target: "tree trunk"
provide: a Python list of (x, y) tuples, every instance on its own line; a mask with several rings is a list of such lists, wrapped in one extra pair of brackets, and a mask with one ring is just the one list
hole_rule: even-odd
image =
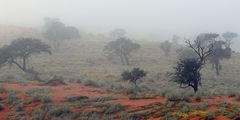
[(128, 59), (127, 55), (125, 54), (123, 54), (127, 65), (130, 65)]
[(22, 66), (25, 72), (27, 70), (26, 61), (26, 57), (25, 56), (21, 59), (23, 59), (23, 64), (22, 62), (23, 65)]
[(13, 60), (12, 63), (13, 63), (18, 66), (18, 69), (19, 67), (22, 71), (26, 72), (26, 68), (25, 70), (20, 64)]
[(198, 91), (198, 83), (199, 82), (195, 81), (194, 82), (193, 88), (195, 93)]
[(210, 63), (212, 64), (212, 70), (216, 69), (215, 68), (215, 67), (214, 63)]
[(215, 61), (215, 65), (216, 73), (217, 75), (221, 74), (219, 72), (219, 61), (217, 61), (219, 60)]

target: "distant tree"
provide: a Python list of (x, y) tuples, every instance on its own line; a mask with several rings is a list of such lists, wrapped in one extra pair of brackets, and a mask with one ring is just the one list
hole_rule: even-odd
[(10, 45), (6, 45), (0, 49), (0, 57), (1, 65), (3, 65), (7, 63), (10, 64), (14, 64), (23, 71), (25, 72), (29, 72), (32, 71), (32, 70), (28, 68), (28, 61), (30, 57), (34, 54), (39, 54), (43, 52), (45, 52), (51, 54), (50, 46), (42, 42), (38, 39), (32, 38), (20, 38), (13, 41), (12, 41)]
[(136, 43), (133, 43), (130, 39), (126, 38), (118, 38), (117, 40), (109, 42), (105, 47), (104, 50), (108, 55), (115, 55), (119, 56), (123, 65), (128, 64), (126, 65), (131, 65), (129, 64), (129, 60), (128, 58), (130, 54), (140, 48), (140, 45)]
[(127, 32), (123, 29), (116, 29), (112, 31), (111, 31), (109, 35), (114, 39), (119, 39), (117, 38), (125, 37), (126, 33)]
[(207, 44), (212, 45), (211, 43), (207, 43), (206, 41), (209, 41), (210, 39), (214, 39), (216, 36), (216, 34), (208, 33), (205, 34), (200, 34), (194, 42), (195, 43), (191, 43), (190, 40), (186, 40), (186, 43), (190, 49), (191, 49), (195, 52), (198, 57), (196, 58), (191, 58), (179, 59), (179, 62), (178, 62), (176, 67), (174, 67), (175, 71), (173, 74), (173, 80), (178, 83), (179, 83), (181, 88), (183, 88), (192, 87), (196, 93), (198, 90), (198, 86), (201, 85), (201, 73), (202, 67), (206, 64), (206, 60), (208, 56), (212, 53), (213, 49), (214, 48), (210, 46), (206, 47)]
[(233, 32), (224, 32), (222, 35), (223, 39), (224, 38), (226, 42), (226, 47), (229, 48), (230, 48), (231, 43), (234, 38), (238, 37), (238, 34)]
[(174, 44), (178, 44), (178, 39), (179, 41), (180, 37), (176, 35), (173, 35), (172, 37), (172, 41)]
[(166, 56), (168, 56), (170, 51), (171, 51), (171, 48), (172, 44), (168, 41), (164, 41), (164, 42), (160, 44), (160, 48), (161, 48), (165, 55)]
[(59, 49), (60, 45), (63, 40), (71, 39), (75, 39), (80, 38), (80, 35), (78, 29), (72, 26), (67, 26), (58, 19), (50, 18), (45, 18), (45, 22), (44, 27), (43, 36), (49, 40), (53, 42), (53, 47), (57, 52)]
[(133, 70), (131, 71), (124, 71), (121, 75), (123, 80), (127, 80), (135, 84), (136, 85), (137, 85), (137, 81), (141, 79), (143, 77), (147, 75), (147, 73), (143, 70), (139, 68), (133, 68)]
[(227, 44), (227, 43), (223, 41), (215, 41), (213, 44), (213, 51), (211, 55), (209, 55), (208, 59), (209, 61), (212, 65), (212, 69), (215, 69), (216, 70), (216, 74), (218, 75), (220, 74), (219, 71), (221, 68), (220, 60), (221, 61), (223, 59), (227, 59), (231, 58), (232, 51), (231, 48), (228, 48), (224, 46)]

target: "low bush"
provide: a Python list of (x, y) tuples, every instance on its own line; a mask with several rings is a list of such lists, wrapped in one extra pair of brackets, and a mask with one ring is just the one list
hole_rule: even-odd
[(179, 93), (173, 92), (169, 93), (167, 93), (166, 96), (167, 100), (170, 101), (181, 101), (182, 99), (182, 97)]
[(100, 87), (104, 86), (104, 83), (98, 81), (92, 80), (85, 80), (81, 83), (85, 86), (89, 86), (96, 87)]
[(22, 103), (18, 103), (15, 107), (15, 109), (17, 112), (25, 110), (24, 109), (24, 104)]
[(72, 115), (73, 112), (72, 112), (70, 107), (66, 106), (62, 106), (64, 107), (56, 107), (50, 110), (48, 114), (50, 117), (57, 117), (55, 118), (62, 117), (66, 117)]
[(205, 120), (214, 120), (216, 116), (215, 113), (211, 112), (208, 112), (205, 117)]
[(206, 110), (209, 106), (209, 104), (205, 102), (201, 102), (200, 104), (199, 102), (198, 109), (201, 110)]
[(19, 99), (20, 98), (16, 95), (15, 91), (11, 90), (9, 92), (8, 90), (8, 95), (7, 99), (8, 103), (12, 104), (16, 103)]

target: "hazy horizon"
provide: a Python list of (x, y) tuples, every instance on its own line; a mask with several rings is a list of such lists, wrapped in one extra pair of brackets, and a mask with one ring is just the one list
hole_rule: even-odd
[(119, 1), (115, 0), (56, 0), (0, 0), (0, 24), (21, 25), (19, 26), (37, 27), (43, 25), (43, 18), (46, 17), (60, 18), (61, 21), (67, 24), (76, 26), (81, 30), (89, 32), (108, 34), (106, 33), (115, 28), (124, 28), (131, 35), (133, 35), (139, 38), (148, 39), (170, 39), (172, 34), (176, 34), (182, 36), (188, 36), (195, 35), (202, 32), (215, 32), (221, 34), (222, 32), (229, 31), (240, 33), (240, 24), (238, 24), (240, 11), (239, 5), (240, 1), (236, 0), (197, 0), (199, 1), (188, 0), (123, 0)]

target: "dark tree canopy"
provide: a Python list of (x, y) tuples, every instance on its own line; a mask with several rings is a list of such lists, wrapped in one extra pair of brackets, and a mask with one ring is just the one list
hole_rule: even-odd
[(212, 54), (213, 50), (213, 47), (211, 42), (209, 42), (217, 37), (217, 34), (207, 33), (204, 34), (200, 34), (192, 44), (190, 40), (186, 40), (186, 42), (187, 46), (195, 52), (197, 56), (197, 58), (191, 58), (179, 59), (179, 62), (178, 62), (176, 67), (174, 67), (173, 80), (178, 83), (179, 83), (181, 88), (192, 87), (196, 93), (198, 90), (198, 86), (201, 85), (201, 71), (202, 67), (206, 64), (206, 60), (209, 55)]
[(133, 70), (131, 71), (124, 71), (121, 75), (123, 80), (127, 80), (135, 84), (136, 85), (138, 80), (139, 80), (143, 77), (147, 75), (147, 73), (143, 70), (139, 68), (133, 68)]
[(113, 38), (116, 39), (123, 37), (125, 37), (126, 33), (127, 32), (123, 29), (116, 29), (112, 31), (111, 31), (109, 35)]
[(79, 32), (77, 28), (72, 26), (67, 26), (58, 19), (50, 18), (45, 18), (44, 30), (43, 33), (44, 37), (52, 41), (53, 42), (53, 46), (55, 50), (58, 50), (61, 42), (64, 40), (75, 39), (80, 38), (80, 36)]
[(229, 47), (230, 48), (231, 43), (232, 45), (232, 40), (237, 37), (238, 37), (238, 34), (233, 32), (224, 32), (222, 35), (223, 39), (224, 38), (226, 42), (226, 47)]
[(50, 46), (44, 43), (38, 39), (32, 38), (18, 38), (20, 39), (13, 40), (10, 45), (6, 45), (1, 48), (0, 51), (1, 65), (3, 65), (7, 63), (12, 64), (14, 64), (18, 66), (22, 71), (27, 72), (29, 71), (27, 64), (28, 63), (27, 61), (31, 56), (31, 55), (35, 54), (39, 54), (43, 52), (51, 54)]
[(117, 40), (109, 42), (105, 47), (104, 50), (108, 55), (115, 55), (119, 56), (123, 65), (127, 64), (128, 65), (129, 65), (129, 61), (128, 58), (130, 54), (140, 48), (140, 45), (136, 43), (133, 43), (130, 39), (126, 38), (118, 38)]
[(208, 57), (209, 62), (212, 64), (212, 69), (215, 69), (216, 70), (216, 74), (218, 75), (220, 74), (219, 71), (221, 68), (220, 60), (221, 61), (223, 59), (230, 59), (231, 57), (232, 52), (231, 48), (226, 47), (226, 44), (228, 44), (224, 41), (215, 41), (213, 44), (213, 50), (212, 54)]
[(172, 44), (168, 41), (164, 41), (164, 42), (160, 44), (160, 48), (161, 48), (165, 55), (166, 56), (168, 56), (170, 51), (171, 51)]
[(175, 71), (174, 75), (174, 79), (173, 80), (178, 83), (179, 83), (181, 88), (192, 87), (196, 93), (197, 90), (198, 92), (198, 84), (200, 83), (201, 77), (200, 68), (201, 70), (201, 63), (200, 65), (198, 59), (184, 59), (182, 60), (180, 59), (175, 68), (174, 66)]

